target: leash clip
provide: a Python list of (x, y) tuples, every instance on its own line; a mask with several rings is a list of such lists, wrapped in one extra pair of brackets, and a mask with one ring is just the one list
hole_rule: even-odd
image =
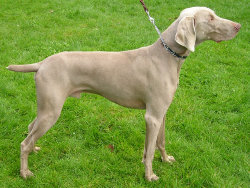
[(149, 20), (153, 25), (155, 22), (154, 18), (151, 17), (148, 10), (146, 12), (149, 18)]

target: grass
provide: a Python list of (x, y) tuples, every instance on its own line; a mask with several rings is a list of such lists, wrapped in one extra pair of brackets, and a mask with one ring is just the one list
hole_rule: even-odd
[[(4, 69), (10, 64), (25, 64), (37, 62), (53, 54), (63, 51), (72, 51), (83, 50), (94, 51), (98, 50), (117, 51), (133, 49), (148, 45), (154, 42), (158, 36), (147, 18), (139, 1), (127, 0), (114, 0), (110, 1), (94, 0), (48, 1), (44, 0), (30, 1), (26, 0), (20, 1), (0, 0), (0, 150), (0, 187), (249, 187), (249, 115), (249, 100), (250, 96), (249, 87), (249, 4), (248, 0), (236, 1), (231, 0), (219, 1), (208, 1), (196, 0), (190, 1), (178, 0), (174, 1), (146, 0), (147, 5), (158, 26), (162, 31), (167, 28), (184, 8), (194, 6), (206, 6), (216, 11), (219, 16), (242, 23), (242, 29), (236, 38), (230, 41), (224, 42), (219, 45), (213, 42), (206, 42), (197, 47), (196, 52), (191, 54), (182, 67), (180, 78), (180, 85), (167, 115), (166, 126), (166, 132), (167, 152), (175, 156), (177, 162), (171, 165), (160, 162), (160, 153), (156, 152), (153, 165), (156, 174), (160, 177), (159, 181), (150, 183), (144, 180), (144, 167), (140, 161), (142, 157), (145, 133), (144, 116), (145, 111), (123, 108), (97, 95), (83, 94), (80, 100), (72, 98), (68, 98), (64, 106), (61, 117), (52, 129), (37, 142), (42, 150), (29, 156), (30, 168), (36, 176), (25, 181), (19, 175), (19, 167), (20, 143), (25, 137), (27, 133), (27, 126), (36, 117), (36, 103), (35, 86), (32, 73), (27, 74), (10, 72)], [(114, 145), (114, 150), (110, 149), (110, 145)]]

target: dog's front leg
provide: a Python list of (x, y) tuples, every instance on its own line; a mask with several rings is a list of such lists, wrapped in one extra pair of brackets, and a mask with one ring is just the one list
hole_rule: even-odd
[(146, 137), (145, 141), (144, 158), (145, 172), (145, 176), (148, 181), (152, 181), (160, 179), (153, 173), (152, 167), (152, 163), (154, 156), (156, 144), (157, 137), (161, 126), (162, 120), (164, 116), (164, 113), (159, 113), (158, 109), (157, 111), (147, 107), (146, 112), (145, 118), (146, 124)]
[(165, 120), (166, 116), (164, 116), (161, 126), (160, 130), (159, 131), (157, 139), (156, 144), (161, 154), (161, 158), (163, 162), (168, 162), (170, 163), (175, 161), (174, 157), (173, 156), (169, 156), (166, 154), (165, 147)]

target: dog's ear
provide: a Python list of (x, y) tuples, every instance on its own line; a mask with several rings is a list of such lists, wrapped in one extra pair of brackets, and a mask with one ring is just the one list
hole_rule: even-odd
[(189, 50), (193, 52), (195, 51), (196, 34), (195, 27), (195, 22), (194, 17), (185, 17), (183, 18), (182, 18), (177, 27), (177, 32), (175, 36), (175, 41), (182, 46), (186, 47)]

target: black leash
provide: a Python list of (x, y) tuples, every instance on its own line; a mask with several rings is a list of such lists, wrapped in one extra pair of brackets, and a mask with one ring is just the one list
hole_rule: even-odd
[(185, 59), (188, 57), (186, 56), (182, 56), (173, 51), (165, 42), (162, 36), (160, 31), (156, 25), (154, 20), (155, 19), (151, 17), (147, 8), (143, 0), (140, 0), (141, 3), (144, 9), (144, 10), (148, 16), (149, 17), (149, 21), (153, 24), (156, 30), (160, 37), (161, 42), (165, 49), (169, 52), (174, 56), (181, 59)]

